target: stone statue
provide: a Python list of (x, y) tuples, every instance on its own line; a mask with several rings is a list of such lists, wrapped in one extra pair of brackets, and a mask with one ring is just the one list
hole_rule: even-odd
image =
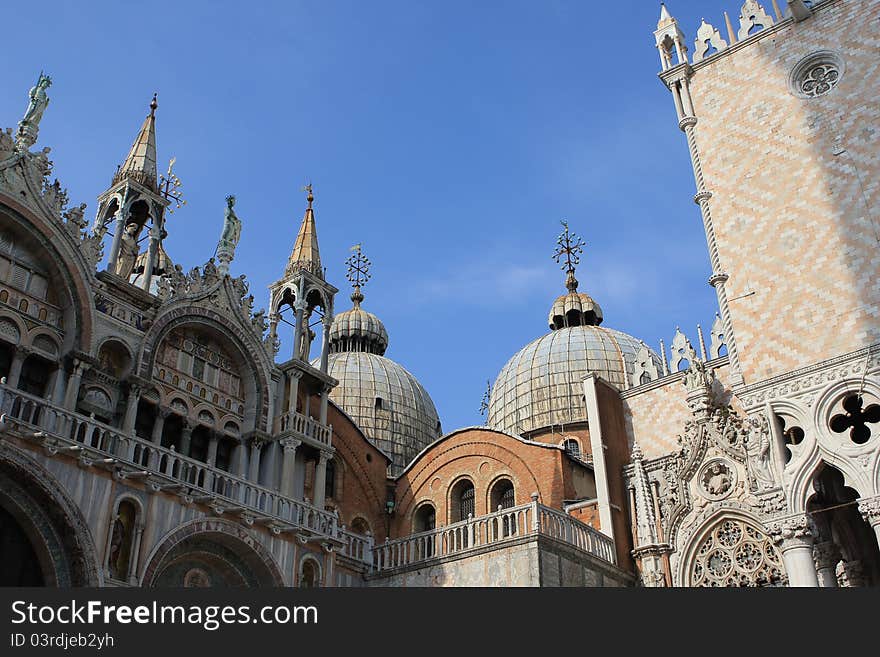
[(85, 210), (87, 206), (85, 203), (81, 203), (78, 207), (69, 208), (63, 215), (66, 221), (66, 225), (69, 232), (75, 235), (79, 235), (87, 226), (87, 222), (84, 218)]
[(116, 264), (116, 274), (127, 281), (133, 272), (138, 253), (138, 247), (137, 238), (139, 231), (139, 226), (135, 223), (129, 223), (126, 226), (120, 242), (120, 250)]
[(29, 103), (24, 116), (18, 125), (18, 132), (16, 141), (20, 148), (25, 150), (36, 142), (40, 121), (49, 101), (46, 91), (51, 84), (51, 79), (41, 72), (37, 84), (29, 91)]
[(41, 72), (36, 85), (32, 87), (29, 93), (29, 104), (25, 114), (21, 122), (23, 124), (38, 125), (49, 101), (46, 91), (51, 84), (51, 78)]
[(773, 476), (770, 464), (770, 450), (771, 444), (769, 423), (765, 415), (761, 415), (751, 420), (751, 431), (747, 437), (746, 448), (749, 461), (758, 489), (762, 490), (773, 486)]
[(218, 243), (216, 252), (219, 263), (220, 263), (219, 270), (222, 275), (228, 272), (229, 264), (234, 257), (236, 247), (240, 239), (242, 224), (241, 220), (237, 216), (233, 208), (236, 200), (234, 194), (226, 197), (227, 205), (224, 215), (224, 223), (220, 239)]

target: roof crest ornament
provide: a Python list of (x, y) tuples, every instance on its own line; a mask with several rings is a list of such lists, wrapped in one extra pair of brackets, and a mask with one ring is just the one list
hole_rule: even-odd
[(371, 278), (370, 269), (372, 262), (362, 253), (362, 243), (358, 243), (349, 249), (354, 252), (346, 261), (347, 269), (346, 278), (352, 284), (354, 289), (351, 298), (355, 308), (359, 308), (361, 302), (365, 299), (360, 289)]
[(561, 265), (561, 269), (567, 272), (566, 288), (571, 292), (576, 292), (579, 283), (575, 277), (575, 270), (580, 261), (580, 256), (583, 252), (583, 248), (586, 244), (579, 236), (569, 230), (568, 222), (562, 219), (561, 223), (565, 229), (557, 239), (557, 247), (553, 255), (554, 260), (559, 264), (564, 257), (565, 263)]

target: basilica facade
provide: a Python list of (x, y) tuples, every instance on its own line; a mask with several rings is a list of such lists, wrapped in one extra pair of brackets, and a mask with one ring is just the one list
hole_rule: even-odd
[(385, 354), (393, 335), (368, 307), (369, 260), (358, 248), (347, 262), (351, 306), (338, 313), (339, 289), (327, 279), (320, 253), (315, 198), (309, 185), (292, 251), (261, 311), (245, 277), (229, 274), (243, 226), (230, 195), (215, 256), (188, 271), (164, 250), (166, 216), (182, 203), (174, 170), (159, 174), (156, 144), (158, 102), (155, 97), (127, 155), (89, 218), (53, 175), (50, 148), (38, 144), (40, 124), (62, 108), (47, 109), (52, 79), (41, 74), (18, 126), (0, 136), (0, 584), (62, 586), (872, 586), (880, 584), (880, 222), (878, 199), (880, 5), (852, 0), (773, 0), (769, 7), (749, 0), (718, 28), (704, 21), (691, 41), (664, 5), (655, 34), (663, 84), (670, 91), (669, 123), (687, 142), (695, 178), (694, 230), (705, 231), (718, 309), (708, 331), (681, 332), (656, 348), (607, 324), (599, 302), (582, 289), (576, 273), (583, 243), (566, 225), (554, 254), (566, 273), (558, 298), (549, 301), (548, 330), (510, 357), (486, 396), (486, 425), (445, 431), (429, 394), (413, 374)]

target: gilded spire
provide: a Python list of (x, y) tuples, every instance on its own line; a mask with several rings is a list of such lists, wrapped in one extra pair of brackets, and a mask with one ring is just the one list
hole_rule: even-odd
[(146, 186), (154, 191), (157, 191), (157, 165), (155, 119), (155, 112), (158, 106), (157, 101), (157, 94), (154, 95), (150, 104), (150, 112), (144, 121), (125, 161), (121, 166), (114, 177), (113, 183), (126, 178), (131, 179)]
[(346, 260), (347, 270), (346, 277), (353, 287), (353, 292), (350, 298), (354, 304), (354, 308), (359, 308), (361, 302), (365, 299), (360, 289), (370, 279), (371, 275), (369, 271), (371, 263), (367, 257), (363, 255), (360, 242), (351, 248), (354, 253)]
[(320, 259), (314, 212), (312, 206), (314, 200), (311, 183), (302, 188), (307, 194), (308, 207), (305, 212), (296, 241), (285, 272), (286, 277), (300, 270), (308, 271), (323, 280), (324, 274)]

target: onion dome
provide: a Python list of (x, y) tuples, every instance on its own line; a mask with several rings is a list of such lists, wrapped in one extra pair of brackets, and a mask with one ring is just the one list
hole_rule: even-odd
[(358, 245), (348, 261), (348, 278), (355, 288), (351, 298), (355, 307), (336, 316), (330, 330), (330, 353), (328, 361), (328, 373), (340, 382), (329, 395), (355, 422), (369, 439), (391, 458), (390, 474), (395, 475), (403, 471), (412, 459), (441, 435), (441, 424), (433, 401), (415, 376), (398, 363), (384, 356), (389, 342), (387, 331), (377, 316), (360, 308), (364, 298), (360, 288), (369, 280), (369, 260), (362, 254)]
[[(549, 316), (550, 333), (534, 340), (519, 351), (505, 364), (492, 387), (488, 407), (488, 426), (507, 432), (521, 434), (551, 427), (587, 421), (587, 416), (582, 383), (586, 375), (593, 372), (612, 385), (624, 390), (632, 385), (638, 354), (645, 346), (640, 340), (620, 331), (599, 326), (603, 319), (601, 308), (588, 294), (577, 292), (578, 282), (574, 274), (584, 244), (565, 226), (565, 232), (559, 237), (556, 255), (557, 263), (564, 258), (563, 269), (567, 271), (566, 285), (568, 292), (554, 300)], [(660, 357), (650, 350), (650, 355), (659, 369), (662, 365)]]
[(331, 327), (329, 337), (331, 354), (343, 352), (364, 352), (383, 356), (388, 346), (388, 335), (383, 323), (377, 316), (362, 309), (360, 305), (364, 298), (360, 290), (360, 285), (356, 285), (355, 290), (351, 297), (354, 304), (353, 308), (336, 316)]

